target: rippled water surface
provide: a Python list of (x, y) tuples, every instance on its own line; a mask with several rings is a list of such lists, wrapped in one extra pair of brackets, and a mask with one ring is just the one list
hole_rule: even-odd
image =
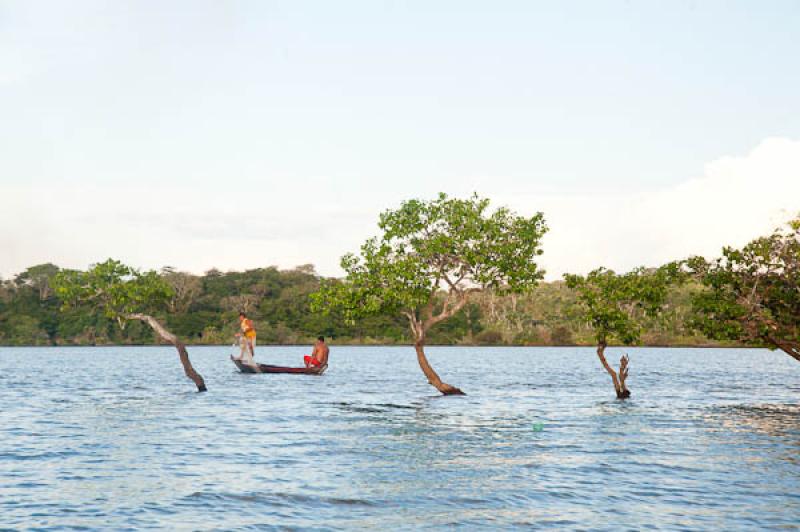
[[(763, 350), (631, 349), (631, 400), (620, 402), (590, 348), (430, 348), (430, 360), (446, 380), (465, 389), (467, 397), (439, 397), (425, 381), (410, 347), (333, 347), (329, 371), (324, 376), (239, 374), (227, 358), (229, 347), (189, 348), (196, 367), (205, 377), (210, 391), (199, 395), (182, 373), (174, 350), (167, 347), (67, 348), (0, 348), (0, 528), (43, 528), (292, 529), (437, 528), (450, 525), (472, 528), (708, 529), (795, 528), (800, 518), (800, 366), (784, 354)], [(308, 349), (301, 347), (259, 347), (258, 360), (282, 364), (296, 363)]]

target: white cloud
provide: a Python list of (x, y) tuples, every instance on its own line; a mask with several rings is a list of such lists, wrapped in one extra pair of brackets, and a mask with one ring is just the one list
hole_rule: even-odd
[(548, 279), (558, 278), (565, 272), (584, 273), (601, 265), (618, 270), (626, 270), (639, 265), (657, 265), (694, 254), (717, 257), (723, 245), (741, 245), (755, 237), (766, 234), (800, 212), (800, 142), (782, 138), (767, 138), (747, 155), (724, 157), (707, 164), (702, 176), (665, 189), (614, 195), (575, 196), (501, 197), (502, 202), (523, 212), (543, 210), (551, 230), (544, 242), (543, 265), (548, 269)]
[[(316, 203), (301, 184), (280, 189), (267, 183), (250, 185), (246, 195), (198, 186), (191, 189), (166, 186), (158, 189), (139, 187), (4, 186), (0, 192), (0, 274), (7, 277), (37, 263), (52, 262), (65, 267), (81, 267), (112, 256), (137, 266), (151, 268), (169, 265), (198, 273), (215, 266), (223, 270), (275, 265), (286, 267), (313, 262), (324, 275), (339, 275), (338, 260), (343, 253), (356, 250), (365, 237), (376, 233), (377, 214), (386, 207), (401, 202), (401, 197), (386, 198), (379, 185), (352, 195), (345, 193), (340, 202)], [(551, 230), (545, 240), (542, 262), (551, 280), (566, 272), (584, 272), (601, 265), (624, 271), (639, 264), (654, 265), (693, 254), (716, 256), (723, 244), (740, 245), (754, 237), (767, 233), (800, 210), (800, 141), (770, 137), (744, 156), (722, 158), (707, 165), (702, 176), (661, 190), (606, 195), (566, 195), (512, 196), (505, 190), (481, 190), (477, 191), (522, 213), (544, 211)]]

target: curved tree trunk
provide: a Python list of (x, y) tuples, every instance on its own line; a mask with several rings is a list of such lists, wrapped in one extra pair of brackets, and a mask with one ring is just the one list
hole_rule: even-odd
[(180, 360), (186, 376), (194, 382), (199, 392), (203, 392), (207, 391), (204, 381), (201, 375), (195, 371), (190, 361), (186, 347), (174, 334), (170, 332), (152, 316), (144, 314), (132, 314), (125, 317), (129, 319), (135, 319), (146, 323), (164, 340), (174, 345), (178, 352)]
[(620, 367), (619, 374), (613, 369), (607, 361), (604, 355), (604, 351), (607, 346), (605, 342), (598, 343), (597, 354), (604, 368), (608, 372), (612, 379), (616, 394), (618, 399), (625, 399), (630, 397), (631, 393), (626, 386), (625, 381), (628, 375), (628, 364), (629, 360), (627, 356), (623, 355), (620, 360)]
[(800, 347), (797, 343), (786, 341), (782, 341), (772, 337), (768, 337), (768, 341), (787, 354), (799, 362), (800, 362)]
[(426, 334), (430, 327), (450, 317), (463, 308), (467, 301), (467, 297), (461, 293), (455, 303), (446, 300), (440, 314), (433, 316), (433, 310), (435, 301), (433, 293), (429, 300), (422, 312), (422, 319), (418, 318), (414, 310), (406, 312), (415, 346), (418, 362), (429, 383), (444, 395), (466, 395), (462, 390), (444, 382), (430, 365), (424, 352), (424, 347)]
[(796, 360), (800, 362), (800, 349), (788, 346), (784, 344), (784, 345), (778, 347), (787, 354)]
[(466, 395), (462, 390), (446, 383), (444, 383), (435, 371), (430, 365), (424, 352), (424, 338), (415, 341), (415, 348), (419, 365), (428, 380), (428, 382), (444, 395)]

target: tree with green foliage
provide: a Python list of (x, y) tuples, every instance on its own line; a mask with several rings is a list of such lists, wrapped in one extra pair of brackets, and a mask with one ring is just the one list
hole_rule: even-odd
[(52, 344), (57, 334), (58, 322), (58, 309), (59, 303), (52, 290), (52, 280), (60, 269), (55, 265), (47, 263), (30, 267), (16, 276), (13, 281), (7, 284), (7, 295), (11, 295), (5, 314), (0, 308), (0, 322), (3, 322), (3, 313), (10, 317), (9, 322), (5, 327), (0, 323), (0, 329), (5, 328), (9, 335), (10, 343), (21, 345), (37, 345)]
[[(310, 310), (308, 296), (319, 289), (321, 279), (309, 265), (282, 271), (274, 267), (196, 275), (165, 267), (158, 273), (174, 290), (165, 312), (155, 314), (163, 325), (187, 344), (229, 344), (239, 309), (231, 297), (244, 296), (259, 331), (260, 343), (310, 342), (320, 334), (342, 343), (399, 344), (413, 341), (407, 318), (400, 313), (373, 315), (348, 323), (342, 311), (334, 311), (326, 315)], [(490, 290), (471, 294), (470, 302), (449, 319), (436, 325), (426, 334), (426, 344), (467, 345), (538, 345), (595, 344), (593, 331), (574, 311), (575, 293), (562, 280), (540, 283), (524, 294), (507, 294)], [(34, 280), (35, 272), (56, 270), (55, 266), (39, 265), (0, 283), (0, 345), (101, 345), (150, 344), (157, 341), (151, 327), (135, 320), (122, 329), (99, 309), (89, 306), (61, 310), (62, 302), (48, 285), (48, 276)], [(650, 345), (725, 343), (730, 340), (709, 340), (688, 326), (693, 294), (703, 285), (693, 280), (670, 291), (667, 302), (670, 312), (662, 317), (644, 319), (641, 344)]]
[(169, 331), (151, 314), (156, 311), (165, 308), (174, 296), (174, 292), (170, 285), (155, 271), (142, 272), (114, 260), (110, 259), (105, 262), (93, 265), (88, 271), (64, 270), (58, 273), (54, 280), (55, 289), (65, 308), (81, 306), (91, 306), (102, 309), (106, 317), (115, 320), (122, 329), (129, 320), (137, 320), (149, 325), (157, 335), (176, 347), (185, 373), (195, 384), (200, 392), (207, 390), (202, 376), (196, 372), (191, 364), (186, 347), (177, 336)]
[(781, 350), (800, 362), (800, 216), (788, 223), (786, 228), (776, 230), (770, 235), (753, 240), (741, 249), (725, 247), (721, 257), (709, 262), (700, 256), (688, 260), (689, 270), (696, 274), (705, 289), (697, 292), (692, 301), (693, 314), (691, 324), (710, 338), (760, 345)]
[(429, 329), (459, 313), (469, 301), (472, 294), (487, 289), (521, 292), (535, 285), (544, 276), (534, 260), (541, 254), (540, 241), (547, 229), (541, 212), (529, 218), (515, 215), (505, 207), (489, 212), (489, 200), (476, 196), (461, 200), (441, 194), (433, 201), (411, 200), (403, 202), (399, 209), (382, 212), (378, 226), (383, 233), (381, 237), (367, 240), (362, 247), (360, 257), (350, 253), (342, 258), (341, 264), (347, 275), (343, 281), (325, 282), (312, 297), (312, 308), (323, 313), (339, 309), (351, 323), (366, 316), (380, 314), (403, 314), (408, 320), (419, 364), (429, 383), (445, 395), (461, 395), (461, 390), (442, 381), (427, 360), (424, 349)]
[(41, 301), (47, 300), (52, 294), (52, 280), (60, 270), (59, 267), (50, 263), (46, 263), (30, 267), (15, 277), (15, 283), (19, 286), (28, 286), (36, 291)]
[(169, 267), (163, 267), (160, 272), (161, 276), (172, 288), (174, 294), (168, 303), (170, 313), (186, 313), (199, 295), (202, 287), (202, 282), (200, 278), (194, 275), (185, 272), (181, 272)]
[(642, 268), (638, 268), (624, 274), (617, 274), (613, 271), (603, 268), (596, 269), (585, 276), (570, 274), (564, 276), (568, 287), (576, 292), (576, 310), (583, 320), (592, 328), (597, 345), (597, 354), (603, 367), (610, 374), (618, 399), (628, 398), (631, 394), (626, 384), (629, 370), (629, 359), (627, 355), (623, 355), (620, 360), (619, 371), (615, 371), (605, 358), (605, 350), (611, 341), (618, 341), (625, 345), (633, 345), (640, 341), (643, 318), (657, 316), (663, 312), (670, 285), (679, 279), (679, 269), (677, 264), (670, 264), (654, 270)]

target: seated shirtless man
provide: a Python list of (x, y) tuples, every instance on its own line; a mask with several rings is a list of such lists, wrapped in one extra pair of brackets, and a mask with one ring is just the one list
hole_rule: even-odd
[(304, 356), (304, 360), (306, 367), (321, 367), (326, 365), (328, 361), (329, 349), (325, 342), (324, 336), (319, 336), (316, 341), (311, 355)]

